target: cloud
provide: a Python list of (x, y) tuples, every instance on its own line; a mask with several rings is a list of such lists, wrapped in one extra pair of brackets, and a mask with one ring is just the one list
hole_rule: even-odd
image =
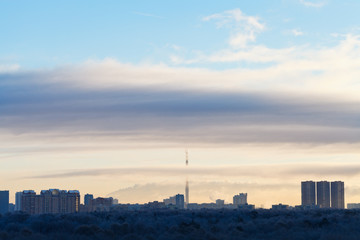
[(313, 7), (318, 8), (322, 7), (327, 3), (324, 1), (312, 1), (300, 0), (300, 3), (307, 7)]
[(156, 18), (160, 19), (164, 19), (164, 17), (148, 13), (140, 12), (138, 12), (136, 11), (131, 13), (142, 16)]
[[(301, 67), (308, 69), (315, 68), (315, 72), (319, 68), (326, 68), (331, 69), (331, 65), (330, 61), (337, 61), (340, 55), (342, 61), (346, 61), (346, 64), (341, 64), (342, 67), (351, 67), (355, 64), (358, 64), (358, 58), (352, 53), (359, 51), (359, 36), (352, 34), (342, 34), (335, 37), (342, 36), (338, 41), (338, 45), (329, 47), (319, 47), (311, 48), (311, 45), (296, 45), (284, 48), (275, 48), (256, 43), (256, 36), (265, 30), (265, 25), (259, 21), (259, 17), (247, 16), (239, 9), (236, 9), (215, 14), (203, 18), (204, 21), (215, 21), (218, 28), (225, 28), (229, 30), (229, 45), (221, 49), (214, 50), (210, 52), (193, 51), (189, 51), (181, 56), (180, 53), (171, 54), (170, 59), (172, 63), (177, 65), (212, 64), (218, 64), (213, 66), (224, 68), (234, 67), (234, 62), (236, 67), (241, 68), (245, 70), (249, 69), (248, 65), (255, 68), (263, 68), (264, 65), (271, 64), (279, 69), (294, 69)], [(301, 36), (305, 33), (297, 29), (293, 29), (288, 32), (296, 36)]]
[[(284, 62), (289, 59), (289, 55), (294, 54), (295, 48), (273, 49), (260, 45), (256, 45), (258, 46), (253, 46), (249, 47), (245, 50), (234, 51), (228, 49), (222, 50), (198, 60), (199, 61), (204, 61), (214, 63), (222, 63), (243, 62), (241, 61), (248, 62), (260, 63), (279, 62)], [(195, 62), (197, 61), (192, 61)]]
[(109, 151), (116, 149), (169, 148), (182, 148), (186, 145), (196, 147), (235, 147), (253, 145), (269, 148), (282, 148), (287, 144), (292, 150), (312, 147), (326, 146), (326, 148), (315, 150), (326, 155), (332, 151), (355, 158), (360, 141), (359, 114), (359, 90), (360, 43), (359, 36), (349, 34), (339, 39), (338, 45), (314, 49), (308, 47), (273, 50), (264, 46), (253, 46), (230, 57), (230, 53), (214, 55), (214, 60), (233, 61), (232, 58), (261, 60), (265, 63), (272, 60), (277, 62), (265, 66), (219, 70), (197, 68), (171, 67), (164, 64), (153, 65), (149, 64), (136, 65), (119, 62), (113, 59), (106, 59), (99, 61), (88, 61), (82, 64), (60, 67), (49, 70), (18, 71), (0, 74), (0, 140), (2, 144), (1, 159), (17, 159), (21, 156), (44, 156), (48, 153), (54, 154), (60, 152), (79, 153)]
[(18, 64), (0, 64), (0, 74), (2, 73), (6, 73), (10, 72), (9, 73), (17, 71), (21, 68), (20, 67)]
[(301, 36), (305, 34), (303, 32), (296, 29), (292, 29), (294, 30), (291, 30), (292, 34), (297, 37), (297, 36)]
[[(0, 85), (1, 115), (0, 122), (1, 140), (8, 145), (12, 134), (18, 135), (17, 141), (30, 135), (38, 135), (38, 138), (74, 139), (78, 137), (100, 139), (105, 142), (117, 140), (132, 142), (140, 140), (144, 142), (163, 142), (175, 144), (186, 142), (196, 145), (215, 145), (257, 143), (329, 144), (340, 143), (354, 144), (360, 142), (358, 95), (352, 78), (338, 79), (330, 76), (333, 71), (314, 74), (308, 73), (315, 70), (326, 70), (310, 64), (303, 70), (300, 63), (296, 66), (291, 64), (282, 70), (278, 67), (263, 70), (215, 71), (200, 69), (171, 68), (166, 66), (137, 66), (107, 60), (103, 62), (93, 62), (73, 67), (65, 67), (52, 70), (21, 72), (0, 75)], [(358, 70), (357, 64), (352, 63), (354, 68), (354, 81)], [(337, 94), (333, 92), (332, 85), (337, 88)], [(346, 66), (343, 73), (350, 74)], [(315, 87), (319, 95), (311, 92)], [(332, 65), (334, 69), (340, 66), (339, 61), (336, 66)], [(351, 46), (345, 51), (353, 51)], [(317, 89), (322, 85), (321, 92)], [(288, 87), (295, 87), (292, 91)], [(343, 95), (344, 90), (348, 95)]]
[[(331, 163), (332, 164), (308, 163), (297, 163), (295, 164), (270, 164), (256, 165), (230, 166), (202, 167), (198, 166), (184, 167), (132, 167), (105, 169), (94, 169), (70, 170), (59, 172), (53, 172), (43, 175), (28, 176), (27, 178), (53, 178), (77, 178), (84, 177), (107, 176), (133, 177), (140, 176), (160, 176), (168, 180), (172, 178), (175, 179), (188, 176), (192, 179), (207, 179), (231, 177), (233, 179), (241, 178), (248, 179), (262, 179), (260, 178), (277, 180), (285, 178), (290, 181), (294, 179), (305, 178), (314, 178), (318, 179), (323, 177), (342, 178), (356, 177), (360, 175), (360, 164), (348, 164), (344, 165)], [(268, 171), (271, 167), (272, 171)]]
[(219, 13), (204, 17), (202, 21), (208, 21), (215, 20), (218, 28), (222, 28), (226, 27), (231, 29), (231, 36), (229, 40), (230, 46), (237, 48), (245, 48), (249, 42), (255, 42), (257, 34), (265, 29), (265, 26), (259, 21), (258, 17), (250, 16), (245, 15), (240, 9), (235, 9)]
[[(259, 83), (263, 86), (273, 86), (270, 88), (287, 89), (284, 91), (290, 91), (294, 90), (300, 92), (304, 90), (318, 94), (322, 94), (323, 91), (336, 93), (340, 88), (348, 93), (348, 96), (356, 97), (355, 91), (359, 84), (357, 79), (360, 74), (359, 69), (360, 64), (359, 51), (359, 47), (360, 43), (358, 35), (347, 34), (339, 40), (338, 44), (330, 47), (312, 48), (308, 46), (295, 46), (290, 48), (278, 49), (273, 49), (261, 45), (249, 47), (245, 50), (236, 51), (229, 49), (222, 50), (208, 55), (204, 55), (197, 58), (191, 59), (191, 63), (215, 63), (220, 64), (227, 63), (238, 64), (238, 69), (230, 71), (223, 71), (225, 79), (228, 79), (225, 73), (237, 73), (239, 84), (233, 84), (233, 87), (239, 87), (246, 82), (251, 86), (250, 81), (258, 91), (261, 87)], [(209, 81), (210, 86), (214, 81)], [(243, 67), (248, 65), (252, 67)], [(262, 63), (266, 65), (258, 64)]]

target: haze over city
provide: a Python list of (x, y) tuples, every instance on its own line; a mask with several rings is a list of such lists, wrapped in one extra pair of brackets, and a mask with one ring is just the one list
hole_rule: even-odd
[[(0, 4), (0, 175), (1, 189), (10, 190), (10, 201), (15, 202), (14, 193), (27, 189), (39, 192), (44, 189), (75, 189), (98, 196), (114, 197), (121, 203), (144, 203), (163, 199), (185, 191), (185, 180), (189, 181), (191, 202), (212, 202), (220, 198), (231, 204), (234, 195), (243, 192), (248, 194), (248, 201), (258, 207), (269, 207), (273, 204), (301, 205), (300, 181), (345, 181), (345, 203), (360, 203), (360, 125), (360, 45), (359, 16), (360, 2), (355, 0), (333, 1), (329, 0), (227, 1), (75, 1), (18, 1), (2, 0)], [(189, 167), (185, 166), (185, 150), (189, 151)]]

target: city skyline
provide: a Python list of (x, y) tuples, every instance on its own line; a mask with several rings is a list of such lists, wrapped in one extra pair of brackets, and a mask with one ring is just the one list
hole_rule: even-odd
[[(186, 190), (184, 194), (178, 193), (162, 200), (163, 201), (154, 200), (141, 204), (132, 204), (120, 202), (112, 197), (105, 198), (101, 197), (94, 198), (94, 195), (88, 193), (83, 196), (83, 203), (81, 200), (82, 194), (77, 190), (70, 190), (51, 189), (47, 190), (42, 190), (38, 196), (34, 190), (25, 190), (15, 193), (15, 204), (9, 203), (9, 191), (0, 191), (0, 213), (4, 213), (18, 211), (34, 214), (83, 213), (87, 213), (97, 211), (101, 212), (122, 211), (167, 209), (170, 210), (175, 209), (184, 210), (219, 209), (232, 209), (245, 210), (264, 209), (264, 206), (256, 206), (247, 201), (248, 193), (240, 193), (233, 196), (232, 202), (227, 202), (223, 199), (218, 199), (209, 203), (203, 203), (189, 202), (185, 201), (186, 197)], [(344, 182), (340, 181), (329, 182), (324, 180), (316, 182), (308, 180), (301, 182), (301, 205), (292, 206), (287, 204), (280, 203), (272, 204), (271, 210), (299, 210), (334, 209), (360, 209), (360, 203), (347, 203), (345, 206), (345, 193)]]
[[(345, 199), (345, 191), (344, 182), (340, 181), (334, 181), (330, 182), (322, 180), (322, 181), (315, 182), (311, 180), (301, 182), (301, 205), (290, 206), (293, 208), (303, 207), (303, 209), (316, 209), (323, 208), (344, 209), (346, 204)], [(212, 209), (216, 206), (220, 208), (230, 204), (236, 207), (247, 205), (253, 209), (255, 209), (255, 205), (251, 204), (249, 206), (247, 199), (247, 193), (240, 193), (233, 196), (232, 203), (223, 199), (217, 199), (211, 203), (190, 202), (186, 200), (187, 196), (189, 193), (187, 186), (183, 194), (179, 193), (174, 196), (164, 199), (163, 198), (164, 207), (171, 204), (180, 209), (195, 209), (194, 205), (205, 205), (210, 204)], [(15, 198), (14, 211), (23, 211), (22, 204), (23, 196), (35, 197), (50, 196), (64, 196), (69, 193), (72, 197), (76, 194), (77, 198), (76, 212), (78, 212), (80, 203), (88, 207), (92, 201), (97, 201), (99, 198), (101, 203), (104, 198), (100, 197), (94, 200), (94, 195), (88, 193), (84, 195), (82, 203), (81, 200), (80, 190), (61, 190), (53, 188), (48, 190), (41, 190), (40, 195), (36, 195), (36, 191), (32, 190), (25, 190), (15, 193)], [(0, 198), (0, 212), (4, 213), (4, 209), (9, 207), (4, 208), (4, 204), (12, 204), (9, 200), (9, 190), (2, 190)], [(272, 208), (284, 207), (288, 210), (289, 205), (281, 202), (277, 204), (272, 204)], [(116, 200), (116, 204), (131, 204), (127, 202), (120, 202), (112, 197), (110, 197), (111, 201), (110, 207), (113, 203), (113, 199)], [(346, 203), (354, 208), (358, 208), (359, 203)], [(158, 203), (160, 199), (153, 199), (146, 204)], [(40, 211), (41, 207), (33, 207), (32, 211)], [(34, 204), (40, 204), (38, 200), (32, 200)], [(256, 207), (264, 209), (263, 205)], [(145, 203), (137, 202), (134, 205)]]
[[(183, 193), (193, 202), (214, 202), (219, 198), (231, 203), (234, 193), (248, 193), (250, 203), (268, 208), (281, 202), (287, 205), (301, 205), (299, 183), (305, 179), (345, 182), (346, 203), (360, 203), (360, 129), (358, 121), (360, 114), (360, 47), (359, 14), (360, 2), (355, 0), (334, 1), (326, 0), (277, 0), (209, 2), (204, 0), (173, 2), (163, 0), (149, 1), (140, 0), (130, 1), (52, 1), (38, 0), (34, 2), (0, 0), (0, 27), (2, 31), (0, 41), (0, 189), (8, 189), (14, 193), (24, 189), (80, 189), (98, 196), (114, 196), (121, 202), (135, 203), (139, 198), (143, 202), (166, 198), (174, 193)], [(184, 152), (188, 148), (192, 163), (184, 167)], [(187, 186), (190, 190), (189, 194), (184, 193)], [(11, 193), (10, 202), (16, 201)]]

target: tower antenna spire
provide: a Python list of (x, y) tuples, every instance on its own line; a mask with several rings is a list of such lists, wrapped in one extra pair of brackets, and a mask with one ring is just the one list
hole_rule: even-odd
[[(188, 178), (186, 178), (185, 193), (185, 208), (187, 208), (189, 203), (189, 185)], [(189, 160), (188, 157), (188, 151), (186, 148), (186, 167), (188, 167)]]

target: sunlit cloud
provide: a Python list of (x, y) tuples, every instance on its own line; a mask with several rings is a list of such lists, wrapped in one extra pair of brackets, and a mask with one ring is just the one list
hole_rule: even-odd
[(258, 17), (250, 16), (245, 15), (240, 9), (235, 9), (227, 11), (221, 13), (217, 13), (203, 18), (204, 21), (208, 21), (215, 20), (218, 28), (222, 28), (226, 27), (231, 29), (231, 36), (229, 40), (230, 46), (237, 48), (243, 48), (247, 46), (249, 42), (255, 42), (257, 34), (265, 29), (264, 24), (260, 22)]

